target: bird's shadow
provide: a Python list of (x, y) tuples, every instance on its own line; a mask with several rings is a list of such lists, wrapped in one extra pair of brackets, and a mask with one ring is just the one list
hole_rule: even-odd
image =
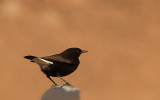
[(42, 99), (40, 100), (80, 100), (80, 90), (77, 88), (70, 87), (66, 86), (60, 87), (62, 86), (55, 86), (49, 89), (42, 95)]

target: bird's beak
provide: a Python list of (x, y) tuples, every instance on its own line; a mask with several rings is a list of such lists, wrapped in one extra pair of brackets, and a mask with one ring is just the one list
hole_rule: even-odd
[(82, 53), (87, 53), (89, 51), (85, 50), (82, 50)]

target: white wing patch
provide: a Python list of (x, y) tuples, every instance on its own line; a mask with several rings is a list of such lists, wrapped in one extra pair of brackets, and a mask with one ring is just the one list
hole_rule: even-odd
[(38, 64), (39, 65), (46, 65), (53, 64), (53, 62), (40, 58), (36, 58), (32, 60), (34, 62)]
[(40, 58), (39, 59), (43, 61), (44, 61), (44, 62), (49, 64), (53, 64), (53, 62)]

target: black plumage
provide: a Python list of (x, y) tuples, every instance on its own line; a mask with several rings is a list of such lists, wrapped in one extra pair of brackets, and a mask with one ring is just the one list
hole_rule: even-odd
[(49, 77), (51, 76), (55, 77), (59, 77), (61, 79), (65, 82), (66, 82), (67, 85), (71, 86), (71, 84), (66, 81), (61, 77), (66, 76), (70, 74), (76, 70), (80, 62), (79, 60), (79, 56), (83, 53), (87, 52), (86, 50), (82, 50), (79, 48), (70, 48), (66, 50), (59, 54), (51, 55), (52, 56), (38, 57), (33, 56), (31, 55), (23, 57), (32, 61), (31, 62), (37, 63), (40, 67), (42, 72), (44, 72), (49, 79), (56, 85), (58, 85)]

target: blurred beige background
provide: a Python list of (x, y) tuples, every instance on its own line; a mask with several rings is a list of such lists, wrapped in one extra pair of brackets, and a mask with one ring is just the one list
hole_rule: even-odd
[[(38, 66), (23, 58), (23, 56), (30, 54), (38, 56), (45, 56), (58, 53), (70, 47), (78, 47), (90, 51), (86, 54), (81, 55), (80, 59), (81, 63), (77, 71), (64, 78), (69, 81), (81, 90), (81, 100), (160, 100), (160, 56), (160, 1), (158, 0), (0, 0), (0, 63), (1, 61), (0, 70), (0, 100), (40, 100), (43, 93), (49, 89), (52, 84), (40, 70)], [(63, 82), (55, 78), (52, 78), (60, 84), (64, 83)]]

